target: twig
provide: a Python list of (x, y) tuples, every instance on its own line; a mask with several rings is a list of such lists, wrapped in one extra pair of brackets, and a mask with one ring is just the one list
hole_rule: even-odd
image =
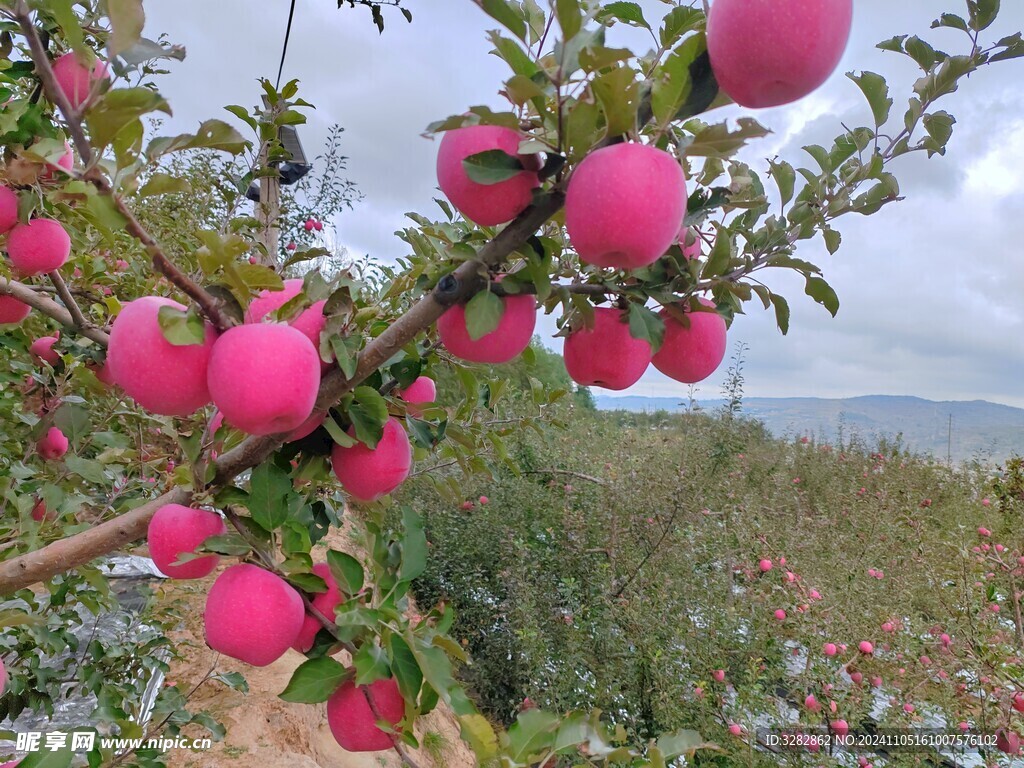
[(79, 326), (69, 310), (41, 293), (22, 283), (0, 276), (0, 295), (9, 295), (37, 310), (68, 328), (79, 331), (82, 335), (105, 347), (109, 341), (109, 336), (106, 332), (91, 325)]
[(540, 469), (536, 470), (524, 470), (521, 474), (553, 474), (564, 475), (574, 477), (604, 486), (609, 484), (605, 481), (595, 477), (574, 471), (558, 469)]
[(93, 324), (85, 317), (77, 303), (69, 291), (68, 288), (59, 272), (57, 270), (47, 273), (56, 290), (58, 295), (70, 314), (75, 325), (76, 329), (83, 331), (88, 328), (93, 327)]

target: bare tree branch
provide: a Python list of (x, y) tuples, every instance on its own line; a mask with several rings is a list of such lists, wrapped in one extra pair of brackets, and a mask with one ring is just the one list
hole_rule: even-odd
[(78, 325), (69, 310), (41, 293), (22, 283), (0, 276), (0, 295), (8, 295), (13, 297), (57, 321), (69, 329), (76, 330), (84, 336), (106, 347), (109, 340), (108, 334), (104, 331), (88, 324), (83, 327)]

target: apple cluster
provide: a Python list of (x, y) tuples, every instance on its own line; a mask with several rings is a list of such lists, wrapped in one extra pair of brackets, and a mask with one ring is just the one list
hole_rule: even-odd
[[(565, 231), (582, 263), (623, 273), (650, 266), (677, 244), (685, 260), (700, 259), (703, 237), (686, 223), (687, 185), (682, 165), (672, 153), (634, 140), (599, 147), (578, 163), (569, 176), (565, 201)], [(721, 89), (738, 104), (755, 108), (775, 106), (798, 100), (818, 88), (837, 67), (850, 34), (853, 0), (786, 0), (778, 2), (717, 0), (711, 5), (707, 36), (710, 60)], [(669, 378), (692, 385), (710, 376), (723, 361), (726, 349), (726, 323), (711, 301), (703, 299), (663, 307), (664, 341), (657, 351), (630, 332), (626, 307), (596, 308), (593, 321), (573, 328), (564, 345), (568, 372), (577, 384), (622, 391), (636, 383), (651, 364)], [(474, 124), (445, 132), (437, 155), (437, 177), (441, 191), (466, 219), (482, 227), (506, 224), (528, 208), (540, 184), (541, 157), (519, 152), (529, 137), (510, 127)], [(470, 338), (463, 305), (450, 308), (438, 323), (440, 339), (453, 354), (471, 362), (502, 363), (513, 358), (526, 348), (535, 326), (535, 302), (527, 295), (503, 296), (505, 312), (497, 329), (477, 340)], [(501, 182), (486, 184), (474, 181), (463, 166), (467, 158), (497, 150), (517, 160), (520, 170)], [(808, 34), (792, 35), (794, 27)]]

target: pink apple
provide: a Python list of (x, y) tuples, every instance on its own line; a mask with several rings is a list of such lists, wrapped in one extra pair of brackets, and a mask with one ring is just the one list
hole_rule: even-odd
[(881, 626), (882, 631), (887, 633), (891, 633), (895, 631), (895, 627), (893, 623), (889, 621), (885, 621)]
[(17, 194), (12, 190), (6, 186), (0, 185), (0, 234), (5, 234), (11, 231), (18, 222), (18, 208), (19, 200)]
[(850, 675), (851, 681), (856, 685), (861, 685), (863, 678), (863, 674), (859, 672), (851, 672)]
[(373, 450), (360, 441), (351, 447), (333, 446), (331, 462), (334, 473), (346, 492), (359, 501), (372, 501), (392, 493), (408, 476), (412, 462), (412, 450), (405, 428), (396, 418), (390, 417), (384, 427), (383, 436)]
[(311, 232), (315, 227), (315, 221), (310, 218), (305, 221), (303, 225), (306, 232)]
[(470, 337), (466, 322), (465, 304), (457, 304), (449, 308), (437, 322), (438, 333), (443, 344), (456, 357), (472, 362), (499, 364), (512, 360), (525, 350), (533, 336), (536, 320), (536, 301), (533, 295), (512, 295), (502, 297), (504, 312), (495, 330), (475, 340)]
[[(323, 579), (327, 586), (327, 591), (314, 594), (311, 601), (313, 607), (330, 620), (334, 621), (336, 608), (344, 599), (336, 581), (330, 571), (329, 566), (325, 563), (318, 563), (312, 567), (312, 572)], [(319, 620), (311, 615), (306, 614), (304, 618), (303, 624), (298, 636), (292, 646), (298, 652), (305, 653), (312, 648), (316, 635), (322, 627)]]
[(990, 499), (986, 497), (981, 500), (982, 505), (987, 507), (991, 505), (991, 503)]
[(841, 718), (836, 720), (832, 721), (831, 726), (833, 732), (840, 736), (846, 736), (849, 732), (850, 728), (847, 722)]
[(60, 88), (74, 109), (79, 109), (88, 99), (96, 82), (102, 80), (110, 79), (106, 64), (97, 59), (90, 70), (80, 63), (74, 53), (67, 53), (56, 60), (53, 64), (53, 71)]
[(809, 711), (816, 712), (821, 712), (821, 705), (813, 694), (809, 694), (805, 699), (804, 705)]
[(1011, 705), (1014, 710), (1018, 712), (1024, 713), (1024, 693), (1018, 692), (1014, 694), (1011, 703)]
[(56, 220), (35, 218), (26, 224), (16, 224), (8, 235), (7, 250), (11, 263), (15, 269), (23, 275), (30, 276), (58, 270), (67, 260), (71, 251), (71, 239), (64, 227)]
[(712, 676), (715, 681), (720, 683), (724, 682), (726, 674), (724, 670), (719, 669), (712, 672)]
[(217, 513), (191, 508), (176, 504), (169, 504), (160, 508), (153, 516), (148, 527), (148, 543), (150, 555), (159, 571), (167, 576), (178, 579), (198, 579), (209, 575), (217, 567), (220, 558), (216, 555), (209, 555), (189, 560), (181, 564), (176, 564), (180, 555), (193, 552), (210, 537), (222, 535), (226, 532), (225, 522)]
[(582, 260), (600, 267), (629, 270), (647, 266), (662, 256), (677, 238), (680, 222), (685, 217), (687, 196), (685, 175), (678, 160), (670, 154), (652, 146), (633, 143), (620, 143), (596, 150), (581, 161), (570, 178), (566, 196), (565, 215), (566, 227), (573, 246)]
[(702, 241), (696, 230), (696, 229), (684, 226), (679, 231), (677, 238), (677, 242), (681, 249), (684, 258), (688, 260), (697, 259), (701, 256), (702, 250)]
[(309, 418), (288, 434), (284, 441), (287, 443), (298, 441), (308, 436), (318, 429), (323, 424), (326, 419), (326, 413), (314, 411)]
[(915, 710), (914, 705), (910, 703), (906, 703), (902, 706), (905, 713), (912, 714)]
[(303, 602), (298, 592), (280, 577), (254, 565), (243, 563), (228, 568), (216, 580), (209, 591), (204, 613), (206, 643), (214, 650), (254, 666), (266, 666), (280, 658), (295, 641), (302, 627), (305, 615)]
[(712, 68), (721, 89), (740, 105), (751, 108), (762, 108), (782, 105), (805, 97), (825, 82), (838, 65), (847, 44), (852, 24), (853, 0), (714, 0), (707, 22), (707, 42)]
[(52, 182), (58, 179), (59, 176), (58, 171), (69, 173), (74, 169), (74, 153), (69, 141), (65, 141), (65, 152), (54, 162), (46, 162), (46, 169), (39, 174), (39, 180), (42, 182)]
[[(441, 141), (436, 166), (439, 187), (448, 200), (469, 220), (481, 226), (496, 226), (511, 221), (531, 204), (533, 191), (540, 183), (535, 168), (535, 158), (519, 155), (519, 146), (523, 137), (516, 130), (499, 126), (469, 126), (445, 132)], [(473, 155), (492, 150), (500, 150), (519, 159), (525, 169), (509, 179), (492, 185), (481, 184), (472, 180), (464, 169), (463, 160)]]
[(880, 688), (883, 682), (881, 677), (877, 676), (873, 676), (871, 680), (871, 685), (876, 688)]
[(786, 611), (782, 609), (776, 609), (773, 614), (776, 620), (780, 621), (784, 621), (787, 617)]
[(761, 572), (765, 573), (772, 570), (773, 564), (771, 560), (767, 558), (759, 560), (759, 568)]
[(210, 324), (205, 324), (205, 340), (203, 344), (176, 346), (165, 339), (158, 322), (159, 308), (167, 306), (183, 311), (185, 306), (166, 298), (149, 296), (137, 299), (125, 305), (114, 321), (109, 342), (107, 361), (114, 382), (144, 408), (154, 413), (171, 416), (186, 416), (209, 403), (211, 398), (207, 383), (207, 368), (217, 334)]
[(743, 728), (739, 724), (733, 723), (729, 725), (729, 732), (734, 736), (739, 737), (743, 735)]
[[(664, 308), (660, 314), (665, 323), (665, 335), (662, 347), (652, 358), (653, 365), (665, 375), (680, 382), (689, 384), (701, 382), (715, 372), (725, 357), (727, 341), (727, 330), (724, 318), (715, 311), (686, 311), (687, 328)], [(712, 302), (701, 299), (703, 305), (713, 308)]]
[(983, 537), (987, 537), (991, 536), (991, 531), (984, 527), (979, 527), (977, 530), (978, 534)]
[(55, 427), (50, 427), (37, 445), (37, 451), (42, 458), (49, 461), (56, 460), (64, 456), (69, 448), (69, 442), (67, 438), (59, 428)]
[(634, 338), (630, 331), (626, 313), (619, 309), (599, 307), (594, 310), (594, 328), (582, 326), (567, 337), (564, 344), (564, 361), (570, 377), (580, 386), (596, 386), (612, 390), (624, 390), (637, 382), (650, 364), (652, 355), (651, 345), (645, 340)]
[(838, 654), (838, 650), (837, 646), (833, 643), (825, 643), (823, 647), (823, 651), (826, 656), (832, 657)]
[(234, 427), (253, 435), (265, 435), (289, 432), (296, 429), (310, 418), (318, 393), (320, 381), (320, 359), (306, 336), (291, 326), (280, 324), (256, 324), (233, 327), (217, 338), (210, 355), (207, 378), (210, 395), (226, 421)]
[(59, 352), (53, 349), (54, 345), (59, 341), (59, 332), (53, 336), (42, 337), (36, 340), (30, 345), (29, 350), (30, 354), (38, 364), (46, 363), (55, 368), (61, 359)]
[[(250, 304), (245, 316), (245, 323), (256, 323), (264, 320), (283, 306), (302, 291), (303, 283), (301, 279), (284, 280), (284, 289), (280, 291), (263, 291)], [(312, 343), (319, 359), (320, 337), (326, 325), (326, 319), (323, 312), (327, 300), (322, 300), (313, 303), (289, 321), (290, 325), (303, 333)], [(332, 363), (320, 360), (322, 372), (332, 368)]]
[(481, 495), (478, 500), (481, 506), (486, 505), (490, 502), (487, 496), (483, 495)]
[(343, 683), (327, 702), (327, 712), (328, 724), (335, 739), (344, 750), (351, 752), (364, 752), (389, 750), (394, 746), (393, 736), (383, 731), (376, 725), (377, 719), (366, 697), (367, 693), (372, 697), (375, 706), (384, 721), (394, 725), (401, 721), (405, 714), (405, 703), (395, 679), (390, 678), (375, 681), (368, 686), (357, 686), (350, 680)]
[(31, 307), (10, 295), (0, 295), (0, 325), (15, 324), (21, 323), (31, 312)]
[(407, 403), (407, 412), (412, 415), (418, 417), (422, 415), (424, 409), (422, 405), (436, 402), (436, 385), (433, 379), (427, 376), (420, 376), (406, 388), (398, 390), (396, 395)]
[(858, 645), (859, 651), (864, 654), (869, 655), (873, 653), (874, 647), (872, 643), (868, 641), (861, 641)]

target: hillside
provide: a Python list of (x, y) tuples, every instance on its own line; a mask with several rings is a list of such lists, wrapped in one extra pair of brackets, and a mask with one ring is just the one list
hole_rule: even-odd
[[(952, 415), (952, 440), (949, 448), (953, 461), (976, 459), (995, 463), (1013, 454), (1024, 453), (1024, 409), (983, 401), (932, 401), (916, 397), (871, 395), (846, 399), (800, 398), (748, 398), (743, 401), (743, 414), (763, 422), (773, 434), (781, 437), (797, 434), (813, 434), (823, 439), (836, 440), (841, 431), (844, 438), (859, 435), (869, 441), (882, 437), (892, 438), (901, 434), (906, 445), (914, 451), (931, 454), (940, 459), (946, 459), (950, 421)], [(686, 410), (685, 398), (618, 397), (595, 395), (597, 407), (603, 410), (651, 411), (658, 410), (676, 412)], [(722, 400), (702, 400), (699, 407), (713, 411), (722, 405)]]

